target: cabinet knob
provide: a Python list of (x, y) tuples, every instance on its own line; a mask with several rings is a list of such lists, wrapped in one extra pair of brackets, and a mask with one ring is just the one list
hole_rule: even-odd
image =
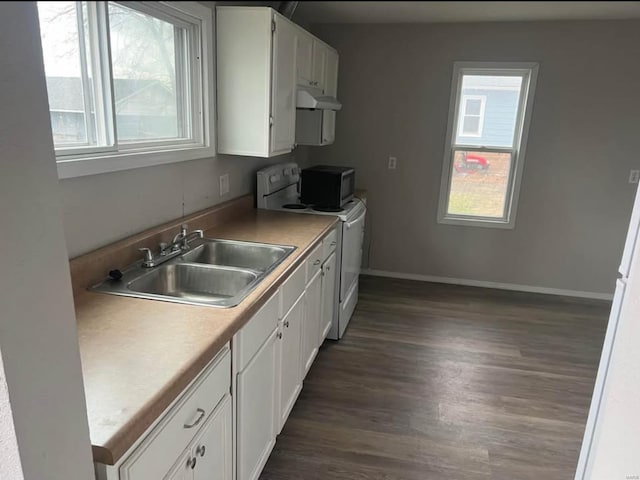
[(321, 261), (318, 259), (313, 263), (314, 267), (316, 265), (320, 265)]
[(202, 445), (198, 447), (196, 451), (196, 455), (198, 455), (203, 458), (206, 452), (206, 447), (203, 445)]
[(277, 337), (279, 338), (277, 339), (282, 339), (282, 332), (278, 332)]
[(187, 467), (193, 469), (195, 468), (196, 464), (197, 461), (195, 457), (193, 457), (187, 460)]
[(288, 328), (289, 328), (289, 321), (285, 321), (284, 324), (285, 327)]

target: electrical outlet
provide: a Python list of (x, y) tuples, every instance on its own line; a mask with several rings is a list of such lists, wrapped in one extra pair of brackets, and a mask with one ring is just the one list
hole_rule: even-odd
[(397, 158), (392, 156), (391, 155), (388, 159), (388, 169), (391, 170), (395, 170), (397, 167)]
[(631, 170), (630, 172), (629, 179), (629, 183), (634, 184), (635, 184), (639, 183), (640, 177), (640, 170)]
[(223, 196), (229, 193), (229, 174), (227, 173), (225, 174), (224, 174), (219, 177), (220, 189), (220, 196)]

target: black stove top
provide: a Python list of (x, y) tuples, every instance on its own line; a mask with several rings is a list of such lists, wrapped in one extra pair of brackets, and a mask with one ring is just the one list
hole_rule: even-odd
[(321, 212), (338, 213), (343, 211), (344, 209), (341, 207), (331, 206), (327, 206), (317, 205), (312, 207), (313, 210)]

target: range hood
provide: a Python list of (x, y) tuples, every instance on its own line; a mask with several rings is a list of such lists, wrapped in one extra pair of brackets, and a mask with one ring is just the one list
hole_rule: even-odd
[(334, 97), (324, 95), (322, 90), (320, 89), (305, 87), (297, 87), (297, 93), (296, 108), (301, 109), (335, 110), (336, 111), (342, 109), (342, 104)]

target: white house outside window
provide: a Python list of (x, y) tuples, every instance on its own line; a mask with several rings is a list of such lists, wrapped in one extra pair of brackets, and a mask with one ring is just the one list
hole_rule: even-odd
[(485, 104), (486, 102), (486, 96), (476, 95), (463, 95), (462, 100), (462, 107), (461, 120), (459, 123), (459, 136), (481, 137), (484, 119)]
[(439, 223), (504, 228), (514, 228), (516, 211), (537, 73), (537, 64), (493, 63), (459, 63), (454, 64), (454, 70), (447, 135), (438, 214)]
[(38, 2), (38, 6), (53, 139), (61, 177), (90, 174), (212, 155), (214, 151), (211, 139), (212, 114), (207, 100), (210, 94), (208, 82), (213, 81), (212, 67), (207, 59), (211, 49), (212, 18), (210, 9), (192, 2), (63, 2)]

